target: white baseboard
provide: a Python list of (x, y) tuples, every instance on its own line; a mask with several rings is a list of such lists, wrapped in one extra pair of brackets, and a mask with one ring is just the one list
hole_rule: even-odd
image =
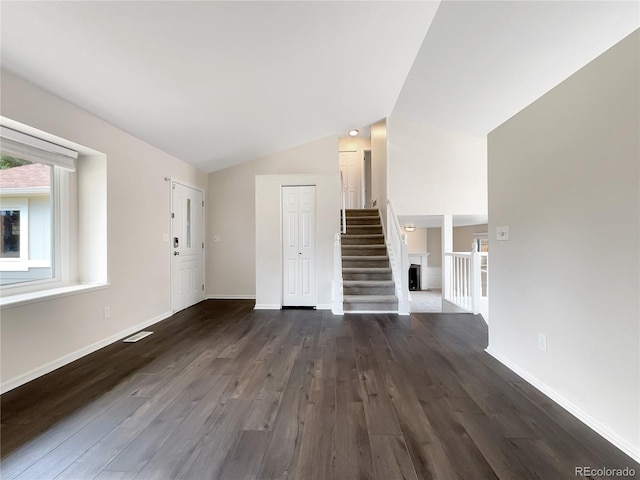
[(249, 295), (229, 294), (216, 294), (212, 295), (207, 295), (206, 298), (208, 300), (223, 299), (221, 300), (238, 299), (248, 299), (255, 300), (255, 295)]
[(277, 304), (256, 304), (254, 308), (256, 310), (279, 310), (281, 309), (281, 305)]
[(530, 384), (589, 427), (619, 449), (639, 463), (640, 461), (640, 446), (636, 446), (627, 440), (621, 437), (590, 415), (534, 376), (530, 374), (495, 351), (488, 347), (485, 351), (505, 366), (521, 377)]
[(332, 304), (318, 304), (316, 307), (317, 310), (331, 310), (332, 308)]
[(24, 384), (72, 362), (145, 328), (168, 318), (173, 314), (170, 312), (166, 312), (160, 315), (103, 339), (90, 345), (47, 363), (28, 372), (13, 378), (5, 382), (0, 385), (0, 393), (5, 393)]

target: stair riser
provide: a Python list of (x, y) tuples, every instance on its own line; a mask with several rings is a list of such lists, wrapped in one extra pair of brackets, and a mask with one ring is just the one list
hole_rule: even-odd
[(378, 303), (346, 303), (346, 301), (343, 305), (343, 310), (346, 311), (397, 311), (398, 307), (397, 302), (389, 303), (382, 302)]
[(377, 255), (386, 256), (387, 252), (385, 246), (376, 247), (374, 248), (342, 248), (342, 256), (373, 256)]
[[(348, 209), (347, 208), (346, 213), (347, 218), (349, 218), (359, 216), (379, 216), (379, 213), (377, 209)], [(341, 216), (342, 214), (342, 209), (341, 211)]]
[(395, 288), (392, 286), (361, 287), (350, 287), (344, 286), (343, 291), (344, 295), (395, 295)]
[(352, 225), (380, 225), (380, 219), (377, 217), (373, 218), (369, 217), (347, 217), (347, 226)]
[(343, 280), (392, 280), (392, 273), (343, 273)]
[(382, 226), (371, 226), (353, 225), (347, 224), (347, 234), (359, 235), (366, 234), (382, 234)]
[(346, 238), (343, 236), (341, 240), (342, 245), (379, 245), (384, 246), (384, 237), (372, 238)]
[(344, 260), (343, 258), (342, 264), (343, 268), (373, 267), (380, 268), (385, 268), (389, 267), (389, 263), (388, 259), (384, 258), (379, 260), (372, 259), (362, 260)]

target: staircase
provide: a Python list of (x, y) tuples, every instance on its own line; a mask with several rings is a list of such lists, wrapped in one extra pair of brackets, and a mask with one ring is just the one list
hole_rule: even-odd
[(343, 308), (345, 312), (398, 312), (398, 299), (395, 293), (395, 285), (392, 279), (392, 270), (391, 270), (378, 210), (374, 209), (346, 209), (347, 228), (346, 233), (341, 236), (343, 289)]

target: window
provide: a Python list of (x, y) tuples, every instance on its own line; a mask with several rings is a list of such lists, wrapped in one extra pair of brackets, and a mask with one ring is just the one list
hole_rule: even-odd
[(61, 200), (68, 193), (60, 186), (68, 183), (61, 180), (75, 169), (76, 152), (41, 139), (0, 125), (0, 285), (4, 289), (29, 284), (56, 281), (62, 281), (61, 272), (65, 270), (60, 263), (65, 256), (62, 247), (61, 217), (67, 213), (60, 210)]
[(0, 161), (0, 285), (8, 285), (46, 279), (54, 278), (54, 269), (52, 264), (53, 252), (52, 234), (54, 214), (52, 206), (53, 202), (52, 179), (54, 167), (2, 155)]
[(90, 290), (104, 288), (108, 285), (107, 262), (107, 158), (104, 153), (0, 116), (0, 263), (0, 308), (10, 308), (44, 298), (68, 295)]

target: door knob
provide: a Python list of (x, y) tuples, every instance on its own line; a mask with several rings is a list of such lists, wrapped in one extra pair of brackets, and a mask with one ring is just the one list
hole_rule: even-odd
[(181, 254), (177, 251), (174, 251), (174, 256), (180, 255)]

